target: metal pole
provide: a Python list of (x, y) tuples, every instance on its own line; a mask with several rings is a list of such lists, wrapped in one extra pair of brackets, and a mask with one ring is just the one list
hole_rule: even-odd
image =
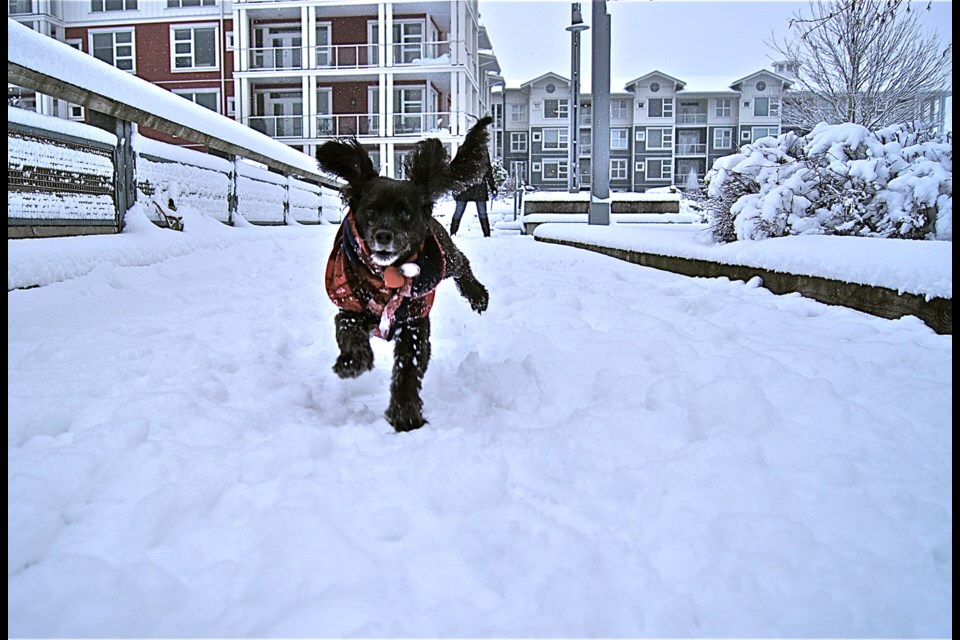
[[(573, 193), (579, 192), (579, 173), (578, 169), (579, 145), (579, 112), (580, 90), (580, 33), (583, 29), (580, 3), (572, 3), (571, 12), (571, 27), (567, 27), (571, 34), (571, 102), (569, 112), (571, 121), (568, 169), (568, 192)], [(579, 19), (582, 24), (577, 24)]]
[(592, 119), (591, 200), (587, 224), (596, 225), (609, 225), (610, 219), (609, 185), (610, 135), (610, 17), (606, 10), (606, 0), (593, 0), (592, 13), (592, 20), (594, 31), (592, 42)]

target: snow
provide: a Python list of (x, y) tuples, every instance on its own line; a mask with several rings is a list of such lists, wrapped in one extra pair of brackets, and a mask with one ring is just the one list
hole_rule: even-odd
[[(718, 263), (766, 268), (779, 272), (819, 277), (887, 288), (903, 293), (952, 299), (952, 242), (837, 236), (788, 236), (757, 241), (745, 240), (722, 244), (713, 244), (706, 224), (635, 224), (587, 225), (555, 222), (572, 214), (554, 214), (553, 223), (538, 225), (534, 232), (534, 237), (571, 241), (613, 248), (710, 261)], [(611, 215), (615, 222), (629, 220), (639, 214)], [(649, 220), (670, 214), (649, 214), (643, 218)], [(543, 213), (524, 216), (524, 220), (537, 219)]]
[[(46, 285), (8, 293), (8, 637), (952, 637), (952, 336), (937, 335), (915, 317), (888, 320), (790, 295), (775, 296), (757, 283), (683, 277), (500, 230), (483, 239), (471, 208), (456, 239), (491, 292), (490, 309), (477, 317), (449, 282), (439, 288), (433, 315), (433, 355), (423, 388), (427, 427), (396, 435), (383, 418), (389, 391), (392, 344), (374, 339), (376, 368), (357, 380), (340, 380), (330, 370), (337, 353), (322, 275), (336, 226), (227, 227), (184, 207), (185, 233), (157, 229), (135, 210), (120, 236), (8, 240), (8, 286)], [(916, 269), (907, 263), (950, 243), (800, 236), (756, 243), (771, 268), (810, 253), (810, 262), (840, 272), (869, 256), (881, 254), (907, 290), (952, 291), (941, 253)], [(631, 245), (675, 247), (696, 225), (616, 225)], [(512, 218), (510, 203), (497, 203), (491, 216)], [(594, 232), (584, 225), (557, 225), (557, 232)], [(448, 223), (454, 204), (446, 201), (437, 212)]]
[(117, 139), (115, 135), (102, 129), (85, 124), (38, 113), (24, 109), (8, 106), (8, 123), (15, 123), (72, 136), (86, 140), (90, 140), (113, 146), (117, 146)]
[[(648, 191), (646, 192), (622, 192), (612, 193), (608, 200), (615, 201), (660, 202), (681, 200), (681, 195), (676, 192)], [(591, 200), (591, 193), (586, 191), (576, 193), (543, 191), (529, 194), (524, 196), (524, 201), (544, 201), (548, 202), (559, 201), (580, 201), (587, 202)]]
[[(718, 159), (707, 174), (710, 215), (724, 239), (756, 239), (797, 234), (830, 234), (952, 240), (952, 140), (949, 135), (917, 132), (902, 124), (873, 131), (852, 123), (834, 125), (820, 124), (804, 137), (791, 132), (742, 146), (738, 152)], [(736, 234), (726, 232), (731, 225)]]

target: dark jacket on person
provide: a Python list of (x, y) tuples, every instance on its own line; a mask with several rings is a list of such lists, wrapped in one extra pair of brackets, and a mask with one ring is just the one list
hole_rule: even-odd
[(490, 192), (496, 193), (496, 182), (492, 171), (492, 167), (488, 164), (486, 172), (482, 181), (469, 187), (460, 193), (455, 194), (454, 198), (456, 201), (469, 202), (486, 201), (490, 199)]

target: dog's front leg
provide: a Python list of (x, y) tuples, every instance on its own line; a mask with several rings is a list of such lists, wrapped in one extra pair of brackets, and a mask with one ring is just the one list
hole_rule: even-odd
[(421, 383), (430, 360), (430, 322), (428, 317), (406, 323), (398, 327), (395, 335), (394, 362), (392, 377), (390, 402), (385, 415), (387, 420), (398, 432), (414, 430), (426, 424), (422, 414), (422, 401), (420, 397)]
[(373, 368), (374, 355), (370, 343), (370, 331), (375, 327), (375, 322), (369, 315), (344, 310), (340, 310), (335, 319), (336, 341), (341, 351), (332, 370), (341, 378), (355, 378)]

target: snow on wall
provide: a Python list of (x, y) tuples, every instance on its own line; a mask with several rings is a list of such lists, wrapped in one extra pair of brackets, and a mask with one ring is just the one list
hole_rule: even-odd
[(321, 191), (319, 187), (290, 177), (288, 181), (289, 191), (289, 215), (297, 222), (319, 223), (321, 218)]
[(155, 140), (135, 133), (131, 139), (132, 146), (137, 153), (155, 156), (183, 164), (192, 165), (226, 173), (232, 172), (232, 163), (227, 159), (191, 149)]
[(237, 179), (237, 195), (238, 199), (237, 212), (247, 221), (255, 223), (276, 223), (281, 224), (285, 222), (284, 213), (284, 202), (286, 195), (286, 187), (277, 184), (239, 175)]
[(59, 221), (96, 221), (113, 222), (115, 218), (115, 207), (112, 196), (77, 193), (36, 193), (8, 191), (8, 221), (44, 220)]
[[(229, 222), (229, 200), (232, 171), (237, 170), (238, 213), (250, 222), (283, 223), (285, 203), (289, 199), (289, 218), (304, 223), (340, 222), (341, 207), (337, 191), (300, 180), (283, 176), (241, 159), (235, 163), (220, 157), (151, 139), (135, 133), (131, 140), (137, 156), (135, 166), (138, 202), (149, 203), (154, 200), (166, 208), (171, 198), (177, 208), (186, 207), (225, 223)], [(108, 185), (112, 193), (114, 170), (111, 151), (96, 149), (86, 150), (71, 144), (16, 134), (8, 136), (8, 178), (16, 175), (25, 188), (8, 191), (8, 218), (23, 220), (100, 220), (112, 222), (116, 217), (112, 194), (82, 192), (92, 182), (99, 186)], [(51, 132), (51, 136), (66, 135), (115, 146), (116, 137), (95, 127), (9, 108), (7, 113), (16, 112), (10, 121)], [(57, 187), (41, 186), (37, 169), (57, 177)], [(154, 207), (148, 206), (143, 209), (151, 220), (161, 222), (161, 213)]]
[(8, 121), (19, 124), (103, 143), (112, 146), (117, 146), (117, 139), (115, 135), (97, 127), (52, 116), (41, 114), (24, 109), (8, 106)]
[[(215, 219), (225, 222), (229, 221), (228, 195), (230, 191), (230, 178), (221, 172), (195, 166), (173, 162), (159, 162), (139, 155), (136, 160), (137, 192), (137, 201), (148, 202), (155, 199), (163, 206), (168, 206), (167, 199), (172, 199), (177, 208), (187, 206)], [(157, 209), (148, 207), (148, 216), (151, 220), (159, 221), (161, 217)]]
[(112, 157), (107, 153), (64, 146), (36, 138), (26, 138), (8, 135), (8, 172), (11, 168), (20, 169), (34, 167), (50, 169), (75, 174), (78, 178), (82, 174), (110, 177), (114, 174)]
[[(69, 144), (33, 137), (26, 137), (8, 132), (8, 220), (22, 221), (33, 220), (69, 221), (75, 220), (112, 222), (115, 218), (115, 207), (112, 192), (113, 163), (111, 153), (100, 149), (85, 149)], [(37, 127), (45, 122), (38, 119), (26, 124)], [(81, 129), (72, 129), (68, 134), (84, 133)], [(55, 120), (46, 116), (44, 120)]]

